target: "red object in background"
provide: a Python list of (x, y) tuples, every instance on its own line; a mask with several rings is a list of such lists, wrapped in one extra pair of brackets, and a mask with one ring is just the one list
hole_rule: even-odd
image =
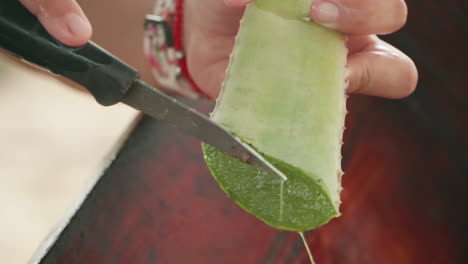
[[(468, 94), (464, 72), (466, 62), (462, 55), (467, 46), (463, 36), (466, 20), (461, 8), (463, 1), (444, 1), (443, 5), (433, 1), (408, 1), (410, 15), (407, 27), (386, 39), (414, 58), (420, 72), (419, 88), (409, 99), (395, 101), (351, 95), (343, 152), (344, 182), (342, 216), (319, 229), (307, 233), (308, 240), (318, 264), (425, 264), (429, 263), (452, 264), (464, 263), (467, 258), (468, 232), (467, 194), (468, 190), (468, 165), (466, 151), (468, 147)], [(173, 264), (184, 263), (249, 263), (308, 263), (306, 253), (297, 234), (273, 230), (235, 205), (220, 189), (204, 165), (199, 142), (183, 136), (151, 119), (144, 118), (129, 138), (116, 159), (101, 178), (69, 223), (40, 259), (39, 263), (169, 263)]]

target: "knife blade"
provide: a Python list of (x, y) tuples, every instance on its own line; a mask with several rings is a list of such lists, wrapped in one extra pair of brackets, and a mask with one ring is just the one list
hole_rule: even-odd
[(152, 117), (169, 123), (188, 134), (195, 137), (243, 162), (260, 168), (268, 173), (279, 177), (286, 181), (288, 179), (285, 175), (270, 163), (263, 158), (259, 153), (221, 126), (211, 120), (206, 116), (180, 102), (176, 99), (154, 88), (141, 80), (139, 80), (133, 83), (122, 102)]
[(0, 48), (30, 63), (34, 64), (55, 74), (63, 76), (83, 86), (94, 96), (98, 103), (107, 106), (122, 102), (152, 117), (169, 123), (188, 134), (195, 137), (245, 163), (250, 164), (284, 180), (288, 180), (286, 176), (265, 159), (256, 151), (231, 133), (202, 114), (172, 97), (139, 80), (139, 73), (131, 67), (91, 41), (81, 47), (69, 47), (62, 44), (49, 35), (36, 18), (16, 0), (2, 0), (0, 4)]

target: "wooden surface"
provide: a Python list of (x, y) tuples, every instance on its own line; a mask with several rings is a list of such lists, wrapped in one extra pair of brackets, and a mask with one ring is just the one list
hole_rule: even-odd
[(106, 155), (138, 113), (124, 105), (108, 108), (98, 105), (92, 97), (69, 88), (46, 74), (41, 74), (8, 59), (1, 54), (0, 55), (0, 78), (0, 178), (0, 264), (25, 264), (49, 232), (70, 208), (74, 203), (89, 179), (96, 173)]
[[(464, 74), (466, 61), (464, 57), (466, 22), (462, 12), (464, 5), (463, 1), (408, 1), (410, 13), (408, 24), (401, 32), (385, 38), (414, 58), (420, 73), (419, 89), (409, 99), (394, 101), (351, 95), (348, 106), (349, 111), (343, 151), (344, 181), (342, 216), (317, 230), (306, 234), (318, 264), (426, 263), (463, 263), (468, 251), (466, 196), (468, 167), (466, 154), (468, 127), (466, 78)], [(144, 118), (130, 137), (116, 159), (102, 177), (66, 227), (44, 256), (39, 259), (41, 263), (230, 263), (307, 263), (307, 257), (297, 234), (275, 231), (242, 210), (226, 197), (209, 174), (202, 159), (199, 142), (184, 136), (152, 119)]]

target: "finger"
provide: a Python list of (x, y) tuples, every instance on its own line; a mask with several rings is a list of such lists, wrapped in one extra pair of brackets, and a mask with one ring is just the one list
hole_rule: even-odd
[(49, 33), (62, 43), (71, 46), (80, 46), (86, 43), (91, 38), (92, 30), (90, 23), (77, 3), (73, 0), (20, 0), (21, 3), (29, 10), (38, 17), (39, 20)]
[(229, 7), (243, 7), (248, 3), (254, 1), (252, 0), (224, 0), (224, 3)]
[(374, 36), (367, 36), (369, 37), (350, 38), (349, 45), (355, 48), (360, 47), (362, 49), (353, 54), (348, 57), (348, 72), (349, 70), (347, 92), (352, 93), (357, 93), (382, 97), (391, 98), (402, 98), (407, 96), (413, 92), (416, 87), (418, 76), (417, 70), (413, 62), (407, 56), (397, 49)]
[(385, 34), (397, 31), (406, 23), (407, 13), (407, 7), (404, 0), (316, 0), (312, 3), (311, 11), (311, 15), (314, 21), (327, 27), (332, 28), (344, 33), (360, 35), (379, 34)]

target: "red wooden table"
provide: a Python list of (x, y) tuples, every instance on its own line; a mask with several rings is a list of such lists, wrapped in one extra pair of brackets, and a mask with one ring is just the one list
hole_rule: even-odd
[[(344, 182), (342, 217), (306, 235), (318, 264), (387, 264), (466, 263), (468, 248), (468, 197), (468, 154), (468, 90), (466, 86), (466, 12), (466, 3), (462, 1), (408, 1), (411, 16), (406, 27), (398, 33), (385, 38), (415, 59), (420, 75), (418, 90), (408, 99), (395, 101), (352, 95), (348, 104), (347, 127), (343, 152)], [(306, 253), (297, 234), (273, 230), (235, 205), (220, 189), (210, 175), (203, 161), (199, 142), (149, 118), (145, 117), (140, 121), (116, 158), (102, 176), (68, 223), (49, 244), (36, 261), (43, 263), (169, 263), (173, 264), (184, 263), (308, 263)]]

